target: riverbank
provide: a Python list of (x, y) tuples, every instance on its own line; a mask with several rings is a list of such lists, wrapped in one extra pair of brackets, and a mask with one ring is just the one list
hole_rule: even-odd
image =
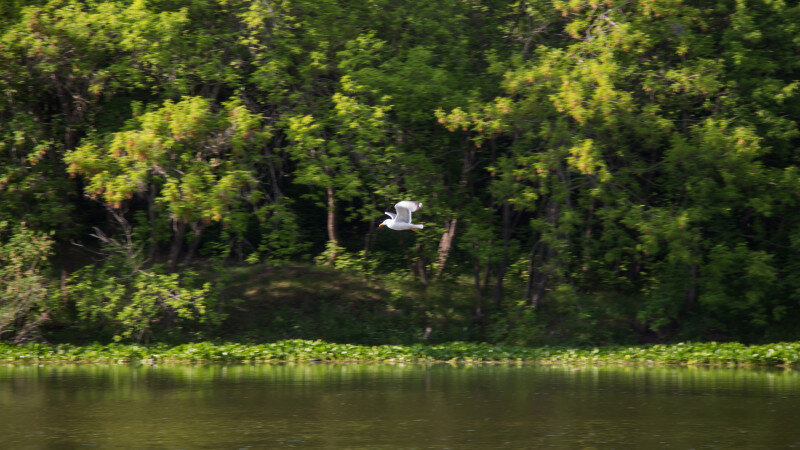
[(307, 340), (284, 340), (263, 344), (217, 344), (206, 342), (170, 346), (162, 344), (149, 345), (119, 344), (78, 346), (69, 344), (30, 344), (17, 346), (0, 342), (0, 361), (14, 363), (78, 362), (83, 363), (148, 363), (245, 362), (322, 361), (337, 362), (429, 362), (444, 361), (464, 363), (509, 362), (551, 364), (598, 364), (761, 366), (800, 366), (800, 342), (788, 342), (758, 345), (745, 345), (737, 343), (682, 343), (666, 345), (616, 346), (585, 348), (553, 347), (518, 347), (481, 343), (455, 342), (432, 345), (385, 345), (369, 346), (331, 343)]

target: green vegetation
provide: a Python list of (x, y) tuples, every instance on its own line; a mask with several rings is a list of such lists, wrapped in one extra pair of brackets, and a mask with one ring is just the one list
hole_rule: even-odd
[(551, 364), (624, 364), (725, 365), (800, 366), (800, 342), (747, 346), (736, 343), (682, 343), (670, 345), (620, 346), (585, 348), (551, 347), (518, 347), (480, 343), (454, 342), (432, 345), (390, 345), (368, 346), (328, 343), (317, 340), (284, 340), (265, 344), (216, 344), (205, 342), (178, 345), (173, 347), (162, 344), (147, 346), (131, 344), (120, 344), (76, 346), (69, 344), (50, 345), (40, 344), (12, 345), (0, 342), (0, 361), (13, 362), (94, 362), (117, 363), (208, 362), (279, 362), (283, 361), (374, 362), (439, 362), (443, 361), (463, 363), (504, 362)]
[[(533, 2), (520, 0), (282, 0), (11, 0), (0, 5), (0, 341), (187, 343), (219, 339), (247, 343), (296, 338), (367, 344), (402, 344), (477, 341), (522, 345), (584, 345), (692, 341), (774, 342), (800, 340), (800, 59), (800, 5), (794, 0), (554, 0)], [(377, 229), (384, 211), (404, 198), (425, 204), (414, 219), (426, 226), (419, 234)]]

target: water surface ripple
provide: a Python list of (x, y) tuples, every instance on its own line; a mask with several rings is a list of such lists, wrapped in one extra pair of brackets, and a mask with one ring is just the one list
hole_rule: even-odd
[(557, 367), (497, 365), (283, 364), (249, 365), (167, 365), (145, 366), (107, 365), (0, 365), (0, 442), (3, 448), (57, 448), (87, 446), (126, 448), (254, 448), (275, 447), (421, 448), (538, 447), (577, 448), (605, 447), (738, 448), (785, 448), (800, 445), (800, 372), (787, 370), (651, 367)]

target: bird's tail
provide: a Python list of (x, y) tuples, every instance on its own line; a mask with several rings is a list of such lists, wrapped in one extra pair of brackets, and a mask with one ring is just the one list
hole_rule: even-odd
[(420, 224), (410, 224), (411, 227), (418, 229), (423, 229), (424, 227), (424, 225)]

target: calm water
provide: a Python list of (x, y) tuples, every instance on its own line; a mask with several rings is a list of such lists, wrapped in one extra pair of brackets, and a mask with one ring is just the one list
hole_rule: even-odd
[(70, 365), (0, 366), (0, 448), (128, 447), (171, 448), (315, 447), (390, 448), (560, 447), (784, 448), (800, 445), (800, 372), (693, 368), (555, 368), (549, 367), (347, 364), (287, 365), (123, 366)]

